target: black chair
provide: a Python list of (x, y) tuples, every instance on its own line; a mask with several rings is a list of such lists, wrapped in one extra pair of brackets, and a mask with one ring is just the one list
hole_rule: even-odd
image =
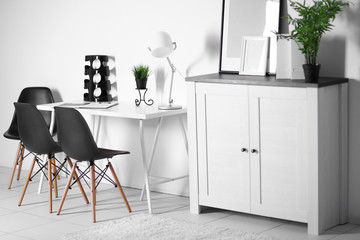
[[(56, 153), (62, 152), (61, 148), (53, 139), (49, 131), (45, 120), (39, 110), (34, 105), (26, 103), (14, 103), (16, 112), (19, 134), (21, 140), (25, 147), (35, 155), (29, 171), (18, 205), (20, 206), (24, 197), (29, 181), (39, 172), (47, 168), (47, 175), (49, 191), (49, 212), (52, 213), (52, 195), (53, 181), (54, 183), (55, 196), (58, 197), (57, 188), (57, 177), (60, 171), (63, 171), (68, 174), (69, 172), (63, 170), (63, 167), (67, 161), (71, 167), (72, 165), (71, 161), (67, 155), (65, 159), (62, 163), (55, 158)], [(42, 155), (43, 154), (47, 155), (46, 163), (43, 165), (37, 155)], [(78, 184), (86, 202), (89, 203), (81, 184), (78, 180)], [(35, 163), (37, 162), (40, 168), (33, 176), (32, 174)], [(76, 174), (74, 178), (78, 179)], [(57, 166), (56, 162), (60, 163)]]
[[(17, 180), (19, 180), (23, 160), (27, 155), (24, 158), (24, 152), (25, 148), (20, 139), (18, 131), (17, 118), (15, 111), (9, 129), (2, 135), (6, 138), (19, 141), (17, 152), (15, 158), (11, 175), (8, 187), (10, 190), (12, 183), (17, 165), (19, 165), (18, 169)], [(45, 87), (29, 87), (23, 89), (18, 99), (18, 102), (25, 103), (30, 103), (36, 105), (38, 104), (53, 103), (54, 99), (52, 93), (49, 88)], [(51, 113), (43, 111), (42, 114), (45, 120), (47, 127), (49, 128), (51, 120)], [(52, 132), (55, 133), (56, 129)]]
[[(72, 176), (76, 173), (76, 169), (81, 172), (79, 178), (86, 177), (90, 171), (91, 193), (92, 210), (93, 218), (93, 222), (96, 222), (96, 217), (95, 210), (96, 200), (95, 171), (97, 172), (100, 179), (97, 184), (104, 178), (114, 184), (119, 190), (129, 212), (132, 212), (112, 165), (109, 159), (117, 155), (129, 154), (129, 151), (122, 151), (100, 148), (97, 147), (91, 132), (86, 122), (80, 113), (76, 109), (70, 108), (55, 107), (55, 111), (58, 133), (58, 141), (64, 152), (70, 157), (75, 160), (77, 160), (73, 166), (61, 200), (57, 214), (60, 214), (62, 207), (72, 180)], [(101, 159), (107, 159), (107, 166), (102, 171), (94, 162)], [(89, 165), (86, 170), (82, 171), (77, 167), (77, 163), (83, 161), (87, 161)], [(114, 181), (105, 173), (109, 167), (111, 171), (114, 179)], [(99, 172), (94, 169), (96, 168)]]

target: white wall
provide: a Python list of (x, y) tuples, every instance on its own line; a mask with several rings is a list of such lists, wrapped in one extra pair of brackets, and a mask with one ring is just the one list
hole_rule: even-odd
[[(222, 0), (184, 0), (180, 1), (158, 0), (137, 0), (131, 1), (103, 0), (3, 0), (0, 3), (0, 76), (2, 87), (0, 98), (2, 116), (0, 120), (0, 132), (5, 132), (9, 125), (13, 112), (12, 102), (16, 101), (21, 89), (27, 86), (48, 86), (54, 91), (57, 100), (69, 101), (82, 98), (84, 91), (83, 87), (85, 55), (94, 54), (102, 54), (115, 57), (115, 76), (110, 77), (117, 80), (119, 100), (133, 102), (138, 96), (135, 90), (135, 83), (131, 70), (132, 66), (139, 63), (149, 64), (153, 73), (149, 80), (147, 97), (154, 99), (156, 103), (166, 103), (169, 89), (170, 69), (165, 59), (157, 59), (151, 56), (147, 48), (152, 35), (160, 30), (167, 31), (177, 43), (178, 47), (171, 57), (174, 64), (183, 75), (194, 75), (218, 71), (218, 66)], [(126, 157), (116, 157), (113, 161), (122, 182), (125, 186), (140, 187), (143, 181), (140, 158), (140, 146), (138, 134), (138, 123), (134, 121), (108, 118), (103, 124), (99, 145), (128, 150), (133, 154)], [(187, 157), (177, 118), (166, 118), (159, 139), (158, 150), (155, 154), (154, 174), (168, 177), (187, 174), (188, 170)], [(0, 138), (1, 153), (0, 165), (11, 167), (17, 145), (15, 141)], [(185, 80), (177, 74), (174, 80), (173, 98), (175, 103), (186, 105)], [(161, 191), (188, 195), (188, 181), (181, 181), (175, 184), (171, 183), (162, 185)], [(145, 133), (150, 143), (155, 130), (156, 121), (148, 121), (145, 125)], [(151, 146), (149, 142), (146, 150), (150, 151)], [(28, 167), (28, 162), (24, 167)]]
[(350, 222), (360, 223), (360, 193), (359, 189), (360, 177), (359, 173), (360, 171), (360, 124), (360, 109), (359, 105), (360, 99), (360, 5), (359, 1), (352, 1), (356, 3), (343, 17), (339, 22), (336, 33), (338, 33), (338, 39), (345, 39), (345, 75), (350, 79), (349, 92), (349, 172), (350, 176), (349, 181), (349, 216)]
[[(153, 98), (157, 103), (166, 101), (170, 72), (165, 60), (151, 58), (147, 48), (149, 39), (154, 32), (161, 30), (168, 31), (179, 46), (172, 57), (174, 64), (186, 76), (218, 72), (219, 46), (222, 0), (184, 0), (180, 1), (162, 0), (136, 0), (130, 1), (106, 0), (0, 0), (0, 77), (2, 85), (0, 97), (1, 110), (0, 131), (5, 132), (11, 120), (13, 109), (12, 102), (16, 101), (21, 89), (27, 86), (48, 86), (54, 91), (57, 100), (68, 100), (81, 99), (83, 92), (83, 68), (85, 64), (84, 56), (88, 54), (102, 54), (115, 57), (116, 74), (112, 77), (117, 80), (119, 100), (133, 102), (136, 97), (135, 86), (130, 67), (138, 63), (150, 64), (154, 74), (149, 79), (149, 97)], [(360, 180), (360, 144), (360, 110), (359, 106), (360, 96), (360, 7), (359, 1), (354, 0), (355, 4), (338, 16), (333, 31), (325, 36), (321, 45), (319, 61), (322, 65), (321, 76), (344, 76), (350, 78), (349, 91), (349, 155), (350, 159), (349, 196), (349, 217), (351, 222), (360, 223), (360, 192), (358, 188)], [(142, 181), (139, 141), (135, 121), (108, 118), (101, 131), (100, 144), (104, 146), (130, 150), (132, 156), (115, 158), (115, 164), (121, 180), (127, 186), (141, 187)], [(167, 176), (187, 173), (186, 155), (176, 118), (171, 118), (164, 122), (164, 131), (159, 139), (159, 150), (155, 154), (159, 164), (154, 165), (154, 173)], [(17, 143), (0, 137), (1, 152), (0, 165), (11, 167)], [(175, 79), (173, 96), (176, 103), (186, 105), (186, 96), (184, 80), (177, 75)], [(161, 191), (183, 194), (188, 193), (187, 180), (174, 184), (162, 185)], [(146, 125), (147, 140), (151, 140), (156, 122), (150, 120)]]

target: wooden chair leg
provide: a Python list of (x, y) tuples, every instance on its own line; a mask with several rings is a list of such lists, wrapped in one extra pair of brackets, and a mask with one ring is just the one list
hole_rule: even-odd
[(59, 215), (61, 211), (63, 205), (66, 197), (67, 195), (68, 190), (70, 187), (71, 181), (76, 169), (76, 162), (72, 167), (70, 174), (68, 178), (67, 184), (66, 184), (59, 207), (58, 212), (57, 210), (57, 215)]
[[(55, 198), (58, 198), (58, 186), (57, 181), (57, 177), (58, 176), (54, 177), (53, 182), (54, 180), (54, 186)], [(57, 173), (56, 166), (55, 157), (54, 157), (50, 160), (52, 160), (52, 164), (53, 170), (52, 168), (53, 174), (55, 174)]]
[(120, 183), (115, 172), (113, 167), (111, 163), (109, 161), (108, 164), (113, 176), (118, 188), (123, 199), (126, 205), (129, 212), (131, 212), (131, 209), (129, 205), (126, 197), (124, 193)]
[(21, 206), (25, 193), (27, 189), (28, 184), (30, 180), (33, 170), (36, 160), (36, 157), (34, 157), (33, 161), (29, 170), (28, 175), (23, 188), (21, 196), (19, 201), (18, 206)]
[(52, 163), (51, 165), (52, 160), (50, 156), (48, 156), (48, 183), (49, 205), (49, 212), (52, 213)]
[[(78, 179), (78, 176), (75, 170), (74, 174), (75, 180), (77, 180), (78, 187), (79, 187), (84, 199), (87, 205), (88, 203), (89, 205), (89, 201), (87, 197), (80, 181), (80, 179)], [(73, 165), (70, 158), (67, 156), (66, 156), (68, 164), (69, 164), (70, 168), (73, 168)]]
[(19, 155), (21, 148), (22, 144), (20, 141), (18, 147), (14, 162), (12, 171), (8, 187), (9, 190), (11, 187), (12, 183), (16, 169), (17, 164), (18, 164)]
[(90, 172), (91, 190), (91, 195), (92, 209), (93, 221), (95, 224), (96, 220), (96, 215), (95, 211), (96, 199), (95, 180), (95, 166), (93, 162), (90, 166)]
[(17, 176), (17, 180), (21, 179), (20, 178), (22, 166), (24, 154), (25, 148), (23, 145), (21, 148), (21, 151), (19, 161), (18, 171)]

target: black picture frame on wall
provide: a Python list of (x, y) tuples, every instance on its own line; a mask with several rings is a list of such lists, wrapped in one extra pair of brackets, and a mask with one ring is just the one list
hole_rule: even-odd
[(219, 73), (235, 74), (239, 74), (241, 55), (241, 38), (244, 36), (265, 36), (270, 37), (269, 55), (267, 67), (267, 74), (275, 74), (276, 70), (276, 35), (271, 31), (278, 31), (279, 26), (280, 12), (280, 0), (254, 0), (250, 1), (244, 0), (223, 0), (222, 9), (221, 38), (219, 69)]

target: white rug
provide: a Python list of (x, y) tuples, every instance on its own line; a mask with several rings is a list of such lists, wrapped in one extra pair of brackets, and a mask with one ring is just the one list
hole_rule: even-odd
[(202, 240), (208, 239), (215, 240), (268, 240), (275, 240), (275, 238), (244, 232), (238, 230), (216, 227), (209, 225), (198, 224), (186, 221), (178, 220), (155, 215), (145, 214), (134, 214), (134, 215), (100, 224), (96, 224), (92, 227), (84, 229), (80, 231), (69, 233), (63, 236), (63, 240), (136, 240), (195, 240), (193, 239)]

